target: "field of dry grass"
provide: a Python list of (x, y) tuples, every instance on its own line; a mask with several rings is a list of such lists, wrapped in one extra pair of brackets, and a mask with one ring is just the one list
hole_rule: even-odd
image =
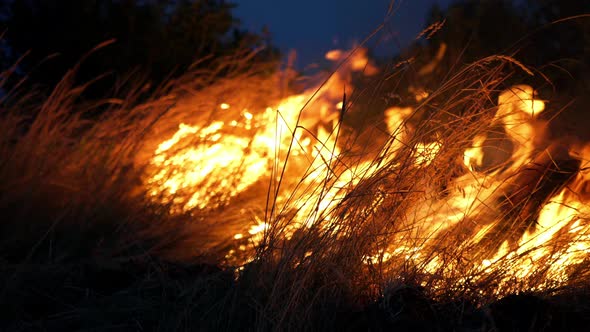
[[(246, 57), (239, 55), (232, 59), (220, 59), (218, 68), (188, 74), (147, 97), (134, 84), (124, 84), (112, 98), (93, 103), (80, 98), (85, 86), (72, 86), (74, 67), (48, 97), (20, 91), (7, 92), (0, 102), (0, 241), (2, 325), (8, 331), (121, 330), (394, 330), (411, 331), (573, 330), (588, 317), (588, 261), (577, 256), (575, 264), (559, 260), (571, 254), (570, 247), (586, 244), (587, 219), (582, 205), (550, 242), (525, 247), (520, 241), (527, 234), (535, 234), (535, 221), (552, 198), (567, 187), (579, 195), (585, 194), (575, 182), (585, 158), (571, 156), (575, 144), (539, 141), (520, 163), (512, 153), (500, 163), (465, 165), (465, 155), (480, 133), (489, 135), (486, 144), (497, 147), (494, 135), (498, 128), (498, 95), (510, 88), (507, 80), (524, 66), (509, 57), (490, 57), (458, 69), (422, 100), (412, 102), (412, 110), (392, 130), (384, 113), (362, 129), (340, 125), (363, 110), (362, 88), (344, 96), (344, 105), (327, 136), (301, 126), (306, 119), (298, 115), (286, 135), (288, 144), (268, 157), (271, 171), (235, 195), (227, 195), (221, 190), (249, 175), (239, 166), (234, 173), (221, 168), (185, 191), (155, 191), (146, 182), (146, 174), (154, 174), (154, 152), (179, 129), (179, 123), (196, 123), (201, 126), (195, 137), (174, 148), (179, 152), (209, 141), (198, 134), (208, 125), (244, 117), (244, 109), (254, 110), (277, 104), (286, 97), (280, 74), (269, 75), (265, 68), (250, 68)], [(209, 206), (177, 210), (176, 203), (187, 199), (186, 192), (206, 189)], [(244, 147), (244, 164), (252, 153), (256, 131), (241, 128), (221, 135), (243, 135), (252, 142)], [(304, 131), (319, 152), (304, 149), (297, 131)], [(555, 264), (564, 265), (566, 279), (552, 279)], [(248, 236), (248, 227), (262, 221), (263, 229)], [(467, 197), (476, 196), (468, 205), (457, 204), (458, 197)], [(371, 78), (372, 85), (393, 73), (384, 73)], [(178, 164), (165, 175), (171, 177), (182, 170)], [(467, 186), (459, 180), (474, 179), (479, 186)], [(524, 261), (533, 261), (530, 268), (518, 270)], [(531, 255), (550, 247), (550, 254)], [(223, 102), (233, 106), (227, 110), (218, 109)], [(231, 73), (218, 80), (219, 72)]]

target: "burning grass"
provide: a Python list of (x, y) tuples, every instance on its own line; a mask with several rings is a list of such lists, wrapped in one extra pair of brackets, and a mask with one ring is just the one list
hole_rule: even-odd
[[(81, 308), (43, 309), (33, 315), (29, 300), (21, 300), (12, 314), (21, 319), (15, 327), (45, 326), (42, 320), (83, 326), (138, 321), (155, 328), (188, 329), (195, 325), (211, 328), (240, 329), (242, 324), (263, 329), (322, 329), (348, 325), (416, 328), (421, 319), (453, 329), (472, 318), (480, 331), (500, 325), (511, 300), (507, 295), (529, 292), (545, 296), (583, 290), (588, 278), (588, 268), (587, 145), (571, 140), (551, 141), (546, 132), (548, 105), (527, 85), (509, 86), (506, 79), (524, 66), (509, 57), (490, 57), (465, 67), (429, 93), (412, 86), (414, 101), (379, 110), (380, 120), (362, 128), (345, 125), (347, 118), (363, 111), (362, 93), (352, 88), (351, 77), (363, 73), (376, 82), (393, 73), (378, 73), (360, 48), (347, 55), (342, 52), (328, 55), (343, 61), (328, 79), (291, 95), (280, 95), (280, 75), (263, 75), (261, 67), (215, 79), (218, 73), (244, 64), (242, 60), (226, 60), (210, 72), (193, 73), (168, 85), (145, 101), (139, 89), (97, 104), (80, 101), (83, 88), (71, 86), (72, 70), (47, 98), (38, 104), (9, 94), (3, 99), (1, 119), (0, 209), (4, 218), (0, 246), (4, 263), (4, 303), (40, 290), (59, 289), (46, 297), (57, 298), (70, 287), (89, 287), (95, 294), (84, 297), (80, 289), (70, 292), (71, 303), (85, 303)], [(99, 312), (100, 302), (112, 305), (122, 301), (130, 306)], [(525, 298), (545, 310), (554, 304), (536, 297)], [(38, 289), (27, 283), (38, 274), (47, 278)], [(105, 281), (93, 279), (106, 273)]]

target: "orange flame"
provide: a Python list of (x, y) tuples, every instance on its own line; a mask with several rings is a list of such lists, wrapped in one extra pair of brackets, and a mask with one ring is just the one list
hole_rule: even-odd
[[(357, 52), (324, 84), (284, 99), (276, 105), (254, 112), (242, 110), (240, 118), (228, 122), (214, 121), (207, 125), (180, 124), (177, 132), (158, 146), (151, 160), (152, 169), (146, 176), (146, 184), (155, 199), (171, 205), (174, 212), (213, 208), (223, 206), (258, 182), (276, 181), (280, 177), (276, 167), (294, 159), (298, 168), (289, 168), (285, 176), (296, 177), (305, 173), (297, 185), (287, 188), (275, 197), (278, 202), (290, 202), (296, 212), (283, 235), (289, 239), (297, 229), (313, 226), (321, 221), (323, 227), (335, 227), (330, 223), (338, 212), (338, 204), (365, 179), (384, 171), (384, 167), (405, 167), (395, 161), (403, 147), (411, 146), (412, 168), (425, 168), (435, 163), (445, 144), (437, 141), (414, 141), (413, 129), (408, 122), (416, 110), (410, 107), (393, 107), (383, 110), (391, 146), (380, 162), (360, 160), (344, 165), (336, 134), (342, 110), (347, 107), (340, 98), (345, 85), (350, 92), (350, 72), (364, 70), (373, 75), (376, 70), (366, 58), (366, 52)], [(461, 268), (435, 250), (454, 228), (467, 224), (474, 230), (456, 249), (484, 246), (487, 240), (496, 236), (500, 225), (504, 222), (503, 206), (518, 198), (520, 186), (534, 192), (534, 183), (526, 179), (528, 168), (539, 167), (538, 141), (545, 124), (536, 117), (545, 109), (545, 103), (535, 98), (534, 90), (530, 86), (518, 85), (500, 93), (492, 125), (501, 126), (514, 147), (508, 166), (485, 171), (483, 167), (487, 138), (485, 133), (475, 133), (471, 146), (463, 150), (464, 173), (450, 181), (446, 195), (424, 194), (408, 208), (407, 216), (415, 221), (410, 232), (395, 236), (420, 238), (415, 243), (393, 241), (365, 257), (364, 263), (410, 261), (424, 272), (446, 279), (468, 268), (476, 283), (502, 270), (495, 293), (500, 294), (513, 290), (512, 280), (532, 277), (543, 267), (543, 282), (536, 285), (538, 289), (566, 283), (569, 275), (565, 268), (582, 263), (590, 250), (590, 227), (585, 197), (578, 195), (584, 192), (589, 182), (588, 173), (582, 170), (562, 189), (543, 201), (534, 225), (527, 228), (516, 240), (502, 239), (491, 252), (476, 256)], [(242, 232), (229, 235), (236, 241), (250, 240), (252, 246), (263, 241), (263, 235), (271, 226), (269, 221), (257, 217), (256, 221)], [(350, 53), (332, 50), (325, 57), (334, 61), (343, 61)], [(571, 154), (581, 160), (590, 155), (590, 147), (586, 146)], [(429, 98), (425, 90), (412, 88), (417, 102)], [(371, 204), (376, 210), (385, 200), (379, 195)], [(233, 127), (242, 130), (241, 136), (230, 132)], [(551, 164), (551, 153), (547, 152), (544, 163)], [(220, 109), (230, 109), (230, 104), (222, 103)], [(511, 218), (528, 218), (522, 213)], [(425, 190), (435, 191), (427, 184)]]

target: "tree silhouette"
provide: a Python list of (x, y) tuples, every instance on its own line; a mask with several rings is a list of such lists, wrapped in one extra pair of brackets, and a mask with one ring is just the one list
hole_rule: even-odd
[(563, 92), (583, 89), (588, 91), (590, 87), (588, 80), (590, 76), (590, 18), (581, 14), (590, 14), (590, 2), (574, 0), (529, 0), (522, 2), (503, 0), (486, 0), (476, 1), (465, 0), (456, 2), (444, 11), (437, 7), (433, 7), (427, 20), (428, 25), (444, 22), (442, 28), (425, 41), (414, 46), (413, 53), (427, 61), (435, 55), (441, 44), (446, 44), (446, 52), (444, 60), (440, 65), (439, 71), (447, 71), (455, 65), (463, 63), (471, 63), (487, 56), (498, 54), (513, 56), (527, 65), (544, 73), (533, 78), (516, 75), (512, 78), (517, 81), (534, 79), (537, 85), (547, 84), (547, 78), (552, 84), (552, 88)]
[[(95, 52), (83, 61), (78, 77), (82, 81), (91, 80), (102, 74), (111, 73), (110, 79), (102, 80), (102, 87), (94, 89), (102, 93), (117, 78), (135, 69), (144, 74), (154, 86), (168, 78), (180, 75), (198, 59), (205, 59), (198, 64), (205, 68), (213, 60), (242, 48), (256, 48), (264, 43), (262, 36), (239, 30), (239, 21), (233, 17), (231, 11), (234, 5), (222, 0), (182, 0), (174, 1), (156, 0), (150, 1), (128, 0), (15, 0), (5, 7), (0, 19), (5, 31), (4, 39), (6, 43), (4, 58), (14, 62), (22, 55), (26, 55), (20, 64), (20, 72), (28, 75), (28, 82), (45, 88), (54, 86), (63, 76), (66, 71), (80, 61), (85, 54), (104, 41), (114, 39), (114, 43)], [(264, 61), (277, 59), (276, 49), (267, 53)]]
[(576, 89), (578, 93), (582, 91), (590, 92), (590, 2), (586, 1), (568, 0), (528, 0), (528, 4), (531, 9), (530, 21), (536, 30), (531, 39), (535, 49), (536, 57), (533, 58), (536, 66), (541, 66), (553, 80), (554, 85), (558, 88)]

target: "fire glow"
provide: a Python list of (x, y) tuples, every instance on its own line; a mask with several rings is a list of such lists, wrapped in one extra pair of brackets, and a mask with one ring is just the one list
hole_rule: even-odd
[[(342, 100), (344, 88), (351, 94), (350, 74), (359, 71), (372, 75), (377, 71), (359, 50), (324, 83), (297, 95), (289, 96), (273, 106), (260, 110), (241, 110), (240, 116), (229, 121), (211, 121), (207, 124), (181, 123), (173, 136), (164, 138), (154, 152), (145, 182), (155, 200), (170, 205), (173, 213), (222, 208), (258, 183), (270, 183), (268, 211), (259, 213), (242, 231), (226, 234), (235, 242), (238, 251), (251, 251), (263, 242), (264, 235), (273, 225), (284, 221), (281, 234), (287, 241), (301, 229), (318, 228), (325, 232), (338, 233), (337, 238), (353, 237), (356, 230), (342, 227), (347, 218), (388, 221), (371, 233), (375, 239), (372, 252), (364, 255), (361, 264), (375, 266), (392, 275), (403, 266), (411, 265), (421, 274), (435, 276), (423, 284), (436, 289), (464, 285), (475, 285), (484, 280), (495, 279), (492, 294), (498, 296), (516, 291), (545, 289), (566, 284), (577, 266), (584, 263), (590, 248), (589, 212), (584, 193), (589, 180), (585, 166), (590, 147), (572, 143), (564, 149), (551, 144), (540, 149), (537, 143), (544, 127), (538, 117), (547, 107), (530, 86), (518, 85), (497, 93), (496, 107), (479, 132), (468, 132), (465, 146), (452, 158), (447, 158), (455, 142), (442, 130), (436, 131), (425, 139), (420, 126), (410, 122), (417, 111), (415, 107), (395, 106), (382, 111), (389, 138), (375, 158), (351, 157), (339, 140), (341, 121), (348, 107)], [(550, 169), (560, 171), (556, 158), (560, 155), (580, 163), (570, 177), (544, 195), (537, 194)], [(513, 149), (505, 161), (488, 157), (491, 127), (501, 128)], [(432, 182), (427, 176), (441, 167), (456, 167), (459, 173), (441, 185)], [(416, 102), (428, 103), (429, 94), (413, 87)], [(402, 172), (415, 175), (410, 184), (399, 184)], [(326, 56), (331, 60), (342, 60), (347, 54), (333, 51)], [(235, 106), (224, 102), (219, 105), (219, 110), (229, 110)], [(250, 255), (239, 263), (243, 264), (254, 258)], [(317, 254), (306, 250), (305, 258)], [(237, 250), (232, 249), (226, 257), (232, 257)], [(357, 227), (370, 227), (368, 221)], [(355, 203), (362, 194), (362, 203)]]

